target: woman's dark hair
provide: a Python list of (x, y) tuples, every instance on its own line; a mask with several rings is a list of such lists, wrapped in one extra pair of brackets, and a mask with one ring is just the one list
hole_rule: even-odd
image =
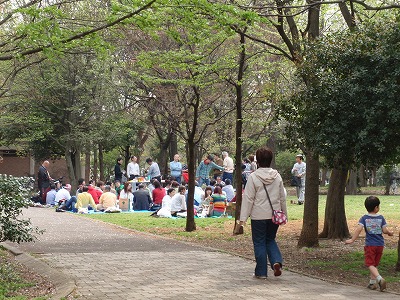
[(257, 149), (256, 154), (256, 159), (259, 167), (265, 168), (271, 166), (273, 155), (272, 151), (270, 149), (266, 147), (262, 147), (262, 148)]
[(156, 178), (153, 182), (153, 186), (156, 188), (161, 188), (161, 184), (160, 183)]
[(128, 192), (128, 188), (130, 184), (129, 182), (125, 182), (124, 185), (124, 190), (126, 194)]
[(373, 212), (375, 208), (376, 207), (380, 205), (380, 201), (377, 197), (373, 196), (368, 196), (370, 197), (367, 197), (364, 204), (367, 211), (369, 212)]
[(231, 185), (231, 181), (228, 177), (226, 180), (225, 178), (225, 185)]
[(120, 158), (117, 158), (116, 162), (118, 163), (124, 159), (122, 157), (118, 157)]
[(222, 194), (222, 189), (218, 184), (214, 189), (214, 194)]
[(208, 190), (211, 191), (211, 195), (212, 194), (212, 190), (211, 186), (207, 186), (205, 189), (205, 195), (206, 195)]
[(167, 195), (169, 195), (174, 191), (176, 190), (173, 188), (169, 188), (167, 191)]

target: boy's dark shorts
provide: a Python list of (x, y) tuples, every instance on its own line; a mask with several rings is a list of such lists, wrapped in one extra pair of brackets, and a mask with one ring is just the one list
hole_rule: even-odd
[(374, 266), (376, 267), (378, 266), (383, 253), (384, 246), (364, 246), (364, 250), (365, 264), (368, 268), (370, 266)]

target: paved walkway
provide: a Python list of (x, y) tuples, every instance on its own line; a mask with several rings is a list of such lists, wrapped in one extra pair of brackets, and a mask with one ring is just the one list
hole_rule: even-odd
[[(52, 209), (30, 208), (23, 213), (25, 218), (31, 218), (33, 224), (47, 230), (36, 243), (10, 244), (21, 251), (32, 254), (36, 259), (27, 259), (31, 267), (58, 282), (69, 281), (65, 278), (73, 278), (79, 299), (227, 299), (264, 299), (268, 298), (283, 299), (365, 299), (371, 298), (388, 299), (399, 299), (399, 295), (395, 295), (388, 292), (370, 291), (364, 288), (330, 283), (285, 271), (281, 277), (270, 276), (267, 280), (252, 279), (255, 262), (238, 257), (189, 244), (150, 235), (138, 233), (68, 213), (57, 213)], [(61, 298), (60, 293), (53, 299)]]

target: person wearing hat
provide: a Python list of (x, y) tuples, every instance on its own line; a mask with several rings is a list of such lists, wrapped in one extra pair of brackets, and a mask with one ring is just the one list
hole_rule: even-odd
[(202, 186), (204, 182), (208, 187), (210, 184), (210, 180), (209, 175), (211, 170), (218, 169), (222, 171), (224, 170), (224, 167), (219, 166), (213, 162), (214, 159), (212, 155), (208, 155), (203, 161), (201, 161), (196, 171), (196, 181), (198, 182), (198, 186)]
[(298, 204), (300, 205), (304, 203), (305, 189), (305, 184), (306, 168), (306, 164), (303, 160), (303, 156), (302, 154), (298, 154), (297, 156), (296, 154), (296, 162), (293, 167), (291, 173), (295, 176), (301, 179), (298, 186), (296, 186), (296, 191), (298, 199)]

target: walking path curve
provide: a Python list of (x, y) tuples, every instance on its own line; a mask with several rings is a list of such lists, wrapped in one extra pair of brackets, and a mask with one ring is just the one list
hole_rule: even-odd
[(280, 299), (360, 299), (364, 298), (399, 299), (399, 295), (392, 294), (388, 292), (371, 291), (365, 288), (331, 283), (290, 272), (285, 270), (281, 277), (274, 277), (271, 271), (267, 280), (253, 279), (254, 262), (243, 258), (174, 240), (129, 230), (69, 213), (57, 213), (52, 209), (36, 208), (24, 209), (24, 218), (31, 218), (33, 224), (47, 230), (36, 243), (6, 244), (17, 254), (21, 253), (22, 261), (38, 272), (50, 277), (57, 284), (58, 292), (52, 299), (60, 299), (74, 289), (80, 299), (194, 299), (242, 299), (251, 300), (271, 298)]

